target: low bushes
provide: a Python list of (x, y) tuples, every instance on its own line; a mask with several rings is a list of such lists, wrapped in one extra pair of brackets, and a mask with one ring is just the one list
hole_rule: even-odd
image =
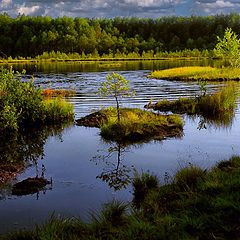
[(68, 120), (66, 121), (73, 120), (73, 107), (64, 101), (59, 99), (45, 100), (41, 94), (41, 89), (38, 89), (34, 86), (33, 81), (27, 82), (21, 80), (21, 76), (18, 72), (16, 75), (12, 69), (8, 70), (1, 67), (0, 74), (0, 131), (10, 130), (13, 131), (17, 130), (20, 128), (29, 126), (34, 125), (51, 124), (56, 123), (59, 121)]

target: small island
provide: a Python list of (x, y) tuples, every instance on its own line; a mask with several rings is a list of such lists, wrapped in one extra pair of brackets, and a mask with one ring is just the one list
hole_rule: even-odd
[(240, 68), (215, 68), (207, 66), (208, 67), (196, 66), (190, 66), (186, 67), (181, 67), (162, 70), (153, 71), (149, 76), (149, 78), (180, 81), (193, 81), (204, 80), (202, 79), (209, 81), (239, 81), (240, 79)]
[(120, 122), (118, 122), (117, 116), (117, 112), (116, 108), (111, 108), (107, 109), (104, 109), (93, 113), (77, 120), (77, 125), (82, 126), (93, 127), (97, 127), (101, 130), (100, 134), (105, 140), (109, 140), (119, 142), (142, 142), (152, 140), (161, 140), (165, 138), (172, 137), (180, 137), (182, 134), (183, 126), (183, 122), (180, 116), (174, 115), (164, 115), (158, 114), (151, 112), (138, 109), (120, 108)]

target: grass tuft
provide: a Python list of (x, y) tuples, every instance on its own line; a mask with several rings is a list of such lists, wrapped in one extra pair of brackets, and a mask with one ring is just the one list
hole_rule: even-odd
[(160, 185), (156, 177), (148, 173), (136, 174), (133, 182), (134, 188), (134, 192), (139, 192), (143, 198), (139, 199), (139, 209), (134, 208), (132, 212), (127, 214), (127, 205), (116, 201), (106, 205), (101, 213), (93, 218), (92, 222), (88, 223), (84, 223), (78, 219), (71, 219), (51, 218), (47, 223), (42, 226), (38, 226), (32, 231), (22, 231), (7, 235), (5, 239), (12, 240), (29, 239), (33, 240), (50, 239), (104, 239), (108, 240), (119, 239), (137, 239), (152, 240), (163, 239), (240, 239), (239, 217), (240, 215), (240, 157), (235, 156), (228, 161), (221, 162), (215, 167), (208, 171), (201, 170), (200, 168), (192, 165), (179, 171), (171, 183), (164, 185)]
[(104, 139), (113, 141), (122, 142), (138, 142), (150, 140), (161, 140), (167, 137), (181, 136), (183, 127), (183, 121), (179, 116), (175, 115), (162, 115), (138, 109), (132, 109), (124, 108), (120, 109), (120, 122), (118, 122), (117, 117), (117, 113), (115, 108), (110, 108), (89, 115), (81, 119), (77, 120), (77, 124), (86, 126), (95, 127), (99, 127), (101, 130), (101, 135)]
[(175, 185), (184, 190), (193, 190), (196, 188), (200, 181), (203, 181), (205, 178), (206, 172), (207, 171), (203, 170), (197, 166), (195, 166), (191, 165), (190, 167), (186, 167), (177, 172), (175, 176)]
[(232, 81), (234, 80), (239, 81), (240, 79), (240, 69), (238, 68), (219, 68), (207, 67), (193, 66), (189, 66), (187, 67), (181, 67), (162, 70), (158, 70), (153, 72), (149, 75), (150, 78), (163, 79), (170, 80), (191, 81), (203, 80), (212, 81), (227, 81), (231, 80)]
[(155, 110), (166, 112), (170, 111), (174, 113), (181, 113), (179, 114), (185, 113), (191, 115), (199, 115), (204, 117), (204, 119), (217, 123), (225, 125), (229, 125), (232, 120), (236, 106), (236, 100), (237, 96), (235, 86), (234, 84), (229, 84), (223, 88), (218, 92), (211, 95), (203, 95), (198, 97), (192, 98), (181, 98), (175, 101), (171, 101), (165, 100), (159, 101), (155, 104), (148, 105), (148, 108), (152, 108)]

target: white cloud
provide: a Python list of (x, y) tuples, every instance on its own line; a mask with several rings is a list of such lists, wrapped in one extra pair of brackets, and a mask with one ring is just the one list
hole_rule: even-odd
[(29, 7), (24, 5), (24, 6), (19, 7), (17, 10), (18, 13), (27, 15), (31, 15), (38, 11), (40, 8), (41, 7), (37, 5), (33, 6), (29, 6)]
[(1, 7), (7, 7), (7, 6), (11, 5), (12, 1), (13, 0), (2, 0), (0, 4)]
[(7, 10), (11, 8), (12, 2), (12, 0), (2, 0), (0, 3), (0, 12), (2, 8), (2, 10)]
[(213, 8), (221, 8), (230, 7), (234, 7), (235, 5), (229, 1), (217, 0), (216, 2), (210, 3), (206, 3), (206, 7)]
[(226, 1), (222, 0), (197, 0), (194, 5), (195, 10), (197, 15), (209, 15), (222, 14), (220, 13), (227, 14), (233, 12), (239, 12), (240, 10), (240, 2), (235, 0), (230, 0)]
[(141, 17), (148, 17), (152, 18), (173, 15), (180, 15), (189, 16), (193, 14), (196, 15), (211, 15), (219, 13), (230, 13), (231, 11), (240, 12), (240, 0), (163, 0), (0, 0), (0, 12), (6, 12), (14, 17), (18, 15), (18, 13), (28, 15), (48, 15), (52, 17), (63, 16), (63, 15), (75, 17), (113, 17), (117, 16), (128, 17), (134, 16)]

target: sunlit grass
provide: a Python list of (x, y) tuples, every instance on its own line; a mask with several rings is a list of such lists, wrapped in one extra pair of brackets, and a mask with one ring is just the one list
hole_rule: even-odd
[(126, 141), (135, 142), (149, 140), (151, 139), (160, 140), (166, 137), (172, 137), (181, 135), (183, 126), (183, 122), (180, 116), (174, 115), (166, 115), (156, 114), (152, 112), (140, 110), (141, 109), (132, 109), (124, 108), (120, 109), (120, 120), (118, 123), (117, 112), (115, 108), (108, 108), (110, 109), (105, 109), (85, 117), (76, 121), (79, 125), (100, 127), (101, 132), (100, 133), (103, 138), (107, 140), (118, 141)]
[(70, 120), (73, 121), (74, 112), (73, 105), (69, 103), (62, 99), (58, 98), (53, 98), (55, 99), (47, 99), (43, 101), (44, 104), (46, 117), (45, 122), (54, 122)]
[(162, 70), (155, 71), (150, 74), (149, 76), (150, 78), (165, 79), (173, 80), (192, 81), (198, 80), (219, 81), (236, 80), (240, 80), (240, 69), (238, 68), (218, 68), (208, 67), (193, 66), (189, 67), (181, 67)]
[(203, 116), (207, 120), (212, 120), (220, 124), (226, 125), (230, 124), (234, 115), (234, 111), (236, 107), (236, 99), (238, 95), (236, 92), (235, 85), (233, 84), (229, 84), (224, 87), (219, 91), (213, 94), (209, 95), (204, 95), (193, 98), (180, 98), (174, 101), (162, 100), (159, 101), (155, 104), (149, 106), (155, 110), (166, 112), (170, 111), (174, 113), (185, 113), (191, 115), (196, 115)]

